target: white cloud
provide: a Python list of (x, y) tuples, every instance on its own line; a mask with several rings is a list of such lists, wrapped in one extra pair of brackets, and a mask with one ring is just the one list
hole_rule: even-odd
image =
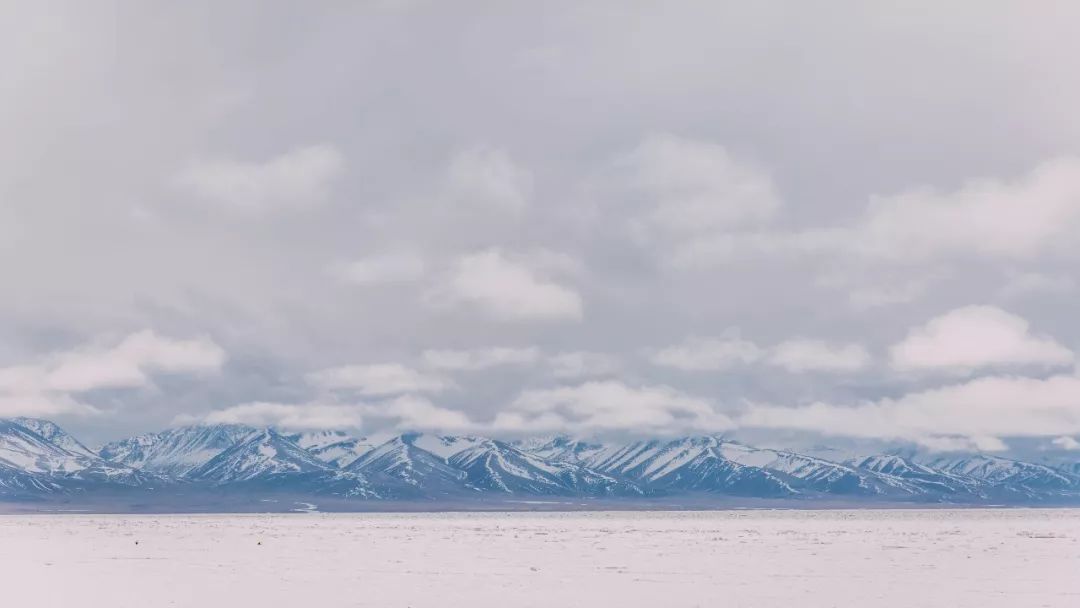
[(453, 432), (474, 428), (474, 424), (464, 413), (439, 407), (425, 399), (412, 396), (401, 396), (386, 401), (367, 403), (309, 403), (297, 404), (258, 402), (242, 404), (214, 411), (199, 417), (183, 416), (175, 418), (174, 424), (189, 424), (194, 422), (239, 424), (276, 427), (293, 430), (331, 430), (347, 428), (362, 428), (369, 419), (381, 424), (390, 424), (400, 430), (424, 430)]
[[(314, 5), (243, 15), (224, 2), (209, 12), (228, 35), (205, 36), (206, 14), (188, 3), (164, 16), (130, 8), (69, 13), (50, 3), (33, 27), (11, 18), (17, 44), (0, 58), (15, 94), (3, 97), (0, 175), (0, 364), (40, 363), (32, 401), (75, 408), (46, 387), (55, 364), (32, 357), (41, 344), (144, 326), (220, 336), (243, 357), (210, 382), (160, 382), (149, 367), (85, 365), (66, 385), (160, 385), (161, 390), (62, 394), (70, 399), (137, 414), (113, 425), (75, 426), (94, 440), (154, 428), (185, 404), (251, 401), (277, 394), (308, 394), (309, 386), (263, 386), (258, 378), (297, 379), (304, 361), (399, 362), (443, 374), (423, 363), (385, 356), (431, 348), (531, 344), (541, 349), (532, 367), (491, 381), (478, 372), (453, 400), (478, 417), (513, 399), (517, 380), (533, 389), (553, 380), (549, 354), (590, 348), (624, 357), (627, 373), (790, 404), (857, 391), (868, 398), (894, 394), (900, 381), (928, 382), (930, 377), (892, 373), (887, 350), (910, 327), (974, 298), (1028, 317), (1034, 334), (1052, 334), (1065, 348), (1080, 349), (1080, 326), (1066, 296), (1027, 300), (1014, 310), (1004, 297), (1051, 293), (1077, 267), (1078, 160), (1051, 160), (1032, 172), (1042, 152), (1074, 148), (1080, 131), (1080, 81), (1066, 60), (1080, 44), (1068, 31), (1075, 18), (1048, 19), (1045, 7), (986, 11), (967, 1), (896, 19), (875, 10), (850, 11), (843, 20), (808, 8), (804, 19), (779, 19), (756, 3), (715, 3), (685, 11), (655, 3), (633, 3), (634, 36), (600, 12), (521, 2), (519, 17), (456, 37), (469, 11), (406, 12), (389, 19)], [(412, 299), (458, 272), (457, 257), (490, 248), (556, 296), (556, 310), (526, 289), (520, 308), (499, 294), (447, 299), (455, 308), (431, 310)], [(710, 336), (737, 321), (761, 353), (749, 366), (695, 377), (649, 366), (639, 349), (675, 345), (689, 334)], [(862, 342), (882, 363), (852, 386), (769, 367), (774, 345), (791, 336)], [(790, 257), (735, 263), (700, 274), (671, 272), (664, 262), (726, 260), (749, 251), (790, 253)], [(297, 10), (313, 23), (334, 22), (313, 45), (303, 37), (273, 35)], [(331, 261), (356, 262), (338, 277), (366, 286), (414, 278), (388, 289), (350, 288), (323, 272)], [(547, 19), (574, 26), (544, 31), (540, 61), (519, 61)], [(116, 56), (114, 30), (138, 34), (140, 53)], [(842, 288), (815, 289), (815, 277), (828, 271), (853, 276)], [(521, 317), (581, 319), (579, 324), (496, 323)], [(951, 274), (927, 288), (909, 282), (940, 268)], [(1025, 272), (999, 298), (1004, 266)], [(421, 255), (426, 268), (393, 258), (399, 247)], [(792, 78), (813, 55), (820, 79)], [(381, 35), (402, 48), (379, 58)], [(642, 129), (675, 129), (678, 134), (642, 138)], [(884, 306), (919, 297), (919, 307)]]
[(88, 416), (103, 414), (101, 410), (91, 405), (79, 401), (69, 394), (50, 392), (16, 392), (8, 393), (0, 389), (0, 418), (18, 416), (47, 417), (65, 415)]
[(890, 351), (893, 368), (906, 371), (934, 370), (955, 373), (967, 373), (978, 369), (1025, 366), (1057, 367), (1071, 365), (1074, 360), (1074, 353), (1049, 337), (1032, 334), (1025, 319), (992, 306), (969, 306), (953, 310), (931, 320), (923, 326), (912, 329), (904, 340), (892, 347)]
[(540, 357), (539, 349), (532, 348), (490, 347), (481, 349), (461, 350), (443, 350), (433, 349), (425, 350), (422, 355), (427, 364), (438, 369), (461, 371), (477, 371), (499, 366), (526, 366), (534, 364)]
[(335, 265), (330, 269), (332, 274), (343, 282), (361, 285), (414, 282), (420, 279), (424, 276), (426, 268), (424, 258), (414, 253), (399, 252), (379, 254), (345, 263)]
[(922, 436), (914, 439), (915, 443), (919, 444), (933, 452), (1000, 452), (1008, 450), (1008, 445), (999, 438), (990, 436), (977, 436), (973, 437), (959, 436)]
[(952, 192), (942, 192), (929, 188), (915, 188), (893, 195), (872, 197), (861, 217), (851, 222), (799, 230), (722, 231), (686, 242), (671, 258), (674, 266), (689, 267), (722, 264), (753, 254), (775, 255), (838, 254), (869, 262), (920, 264), (939, 259), (958, 257), (1025, 261), (1050, 252), (1076, 252), (1075, 233), (1080, 227), (1080, 158), (1064, 157), (1046, 161), (1025, 175), (1011, 181), (985, 178), (970, 180)]
[(418, 371), (398, 364), (375, 364), (373, 365), (351, 365), (326, 369), (308, 374), (307, 379), (311, 384), (327, 390), (350, 390), (362, 395), (377, 396), (422, 392), (440, 392), (452, 385), (445, 379)]
[(824, 372), (854, 372), (864, 369), (870, 365), (871, 357), (863, 346), (856, 344), (847, 344), (835, 345), (819, 340), (796, 339), (783, 342), (774, 348), (768, 360), (770, 364), (778, 366), (794, 373), (815, 371)]
[(38, 363), (0, 368), (0, 414), (52, 415), (65, 413), (88, 414), (99, 413), (98, 409), (80, 401), (71, 394), (103, 389), (127, 389), (153, 386), (151, 376), (158, 373), (183, 374), (202, 374), (220, 371), (225, 359), (225, 352), (207, 336), (184, 340), (162, 337), (148, 329), (128, 336), (112, 347), (104, 347), (98, 344), (49, 355)]
[(0, 392), (23, 394), (48, 388), (47, 375), (47, 370), (41, 366), (23, 365), (0, 368)]
[(590, 382), (577, 386), (525, 391), (494, 419), (492, 427), (497, 430), (512, 432), (568, 431), (573, 432), (632, 431), (660, 434), (690, 431), (720, 431), (732, 428), (732, 421), (726, 416), (716, 412), (710, 403), (667, 386), (632, 387), (617, 381)]
[(249, 162), (225, 159), (206, 160), (194, 163), (178, 176), (177, 183), (195, 195), (207, 201), (235, 208), (254, 211), (274, 207), (302, 207), (322, 202), (328, 197), (330, 185), (344, 170), (344, 160), (337, 148), (329, 144), (317, 144), (296, 149), (264, 162)]
[(391, 419), (399, 430), (435, 431), (457, 432), (476, 428), (475, 424), (463, 412), (437, 406), (430, 401), (419, 397), (404, 396), (382, 405), (369, 408), (369, 414), (375, 417)]
[(719, 371), (761, 362), (780, 367), (794, 373), (813, 371), (828, 372), (848, 372), (857, 371), (868, 366), (871, 360), (870, 356), (862, 346), (853, 344), (834, 345), (820, 340), (797, 339), (786, 341), (770, 349), (764, 348), (751, 341), (733, 337), (719, 339), (691, 337), (681, 344), (664, 348), (652, 354), (650, 360), (655, 365), (689, 371)]
[(181, 340), (163, 337), (148, 329), (128, 336), (112, 348), (87, 347), (51, 356), (38, 369), (44, 370), (42, 375), (48, 390), (76, 392), (107, 388), (135, 388), (150, 385), (149, 375), (155, 373), (176, 373), (197, 374), (219, 371), (225, 360), (225, 352), (208, 337)]
[(847, 406), (820, 402), (801, 407), (784, 407), (768, 405), (753, 405), (738, 419), (742, 426), (816, 431), (827, 435), (916, 441), (935, 449), (945, 449), (946, 445), (980, 445), (984, 448), (1004, 449), (999, 438), (1014, 436), (1051, 437), (1080, 433), (1080, 378), (1070, 375), (1059, 375), (1043, 379), (1006, 376), (983, 377), (957, 384), (908, 394), (896, 399), (886, 399)]
[(180, 424), (190, 424), (194, 422), (204, 422), (210, 424), (242, 424), (254, 426), (267, 426), (293, 430), (332, 430), (348, 428), (360, 428), (363, 424), (365, 408), (351, 405), (331, 404), (288, 404), (264, 402), (252, 402), (214, 411), (198, 418), (186, 416), (177, 418), (173, 423)]
[(711, 371), (728, 369), (738, 365), (752, 364), (765, 356), (765, 351), (753, 342), (736, 338), (721, 339), (692, 337), (685, 340), (682, 344), (665, 348), (654, 353), (650, 359), (656, 365), (690, 371)]
[(1052, 445), (1058, 448), (1070, 451), (1075, 451), (1080, 450), (1080, 441), (1078, 441), (1074, 438), (1069, 436), (1059, 436), (1050, 441)]
[(758, 223), (772, 218), (781, 204), (769, 176), (759, 169), (734, 157), (721, 145), (677, 137), (669, 134), (649, 136), (635, 149), (616, 163), (616, 196), (625, 204), (637, 203), (643, 207), (643, 214), (635, 219), (638, 223), (637, 229), (649, 235), (679, 238), (710, 233), (750, 223)]
[(971, 180), (953, 192), (944, 193), (925, 188), (873, 199), (864, 219), (855, 229), (858, 249), (868, 254), (901, 259), (923, 258), (950, 254), (971, 255), (1018, 259), (1029, 258), (1046, 251), (1074, 244), (1076, 231), (1080, 224), (1080, 158), (1067, 157), (1047, 161), (1020, 178), (1009, 181), (994, 179)]
[(150, 330), (145, 330), (128, 336), (115, 348), (107, 352), (107, 356), (113, 356), (130, 361), (147, 370), (174, 373), (198, 373), (218, 371), (225, 362), (226, 355), (223, 349), (206, 336), (189, 339), (177, 339), (161, 336)]
[(619, 358), (609, 354), (583, 351), (557, 353), (551, 356), (547, 360), (553, 376), (557, 378), (574, 379), (602, 376), (609, 376), (617, 373), (621, 366)]
[(528, 207), (533, 187), (533, 179), (531, 173), (517, 165), (504, 150), (487, 147), (477, 147), (461, 151), (452, 158), (447, 171), (447, 189), (452, 201), (518, 212)]
[(464, 302), (472, 304), (496, 319), (506, 321), (531, 320), (581, 320), (583, 316), (583, 306), (581, 296), (572, 289), (543, 278), (527, 266), (510, 260), (498, 249), (490, 249), (458, 257), (444, 288), (442, 295), (451, 302)]

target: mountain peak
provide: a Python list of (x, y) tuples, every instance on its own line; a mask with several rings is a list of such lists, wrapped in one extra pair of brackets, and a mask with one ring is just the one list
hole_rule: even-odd
[(272, 429), (265, 429), (251, 435), (241, 442), (225, 450), (201, 466), (188, 473), (187, 478), (194, 480), (209, 481), (220, 483), (247, 481), (270, 476), (289, 473), (310, 473), (327, 471), (332, 468), (286, 437)]
[(33, 431), (50, 442), (72, 453), (96, 459), (97, 455), (55, 423), (43, 419), (27, 417), (20, 417), (11, 419), (24, 427)]
[(1073, 504), (1080, 500), (1080, 477), (1069, 462), (1042, 464), (983, 454), (938, 455), (932, 460), (917, 460), (886, 452), (815, 451), (810, 454), (749, 445), (712, 434), (609, 443), (558, 435), (508, 442), (486, 436), (413, 433), (363, 439), (338, 430), (292, 433), (234, 425), (194, 425), (147, 434), (108, 444), (98, 456), (50, 421), (33, 418), (0, 419), (0, 496), (84, 495), (90, 491), (153, 491), (163, 484), (183, 483), (183, 495), (232, 486), (244, 489), (236, 495), (254, 500), (268, 492), (356, 499), (493, 499), (498, 496), (653, 497), (675, 501), (705, 495), (804, 500), (841, 495), (846, 500), (888, 500), (985, 504)]
[(120, 463), (146, 471), (170, 476), (181, 477), (196, 468), (203, 465), (216, 456), (245, 438), (257, 432), (255, 428), (242, 425), (223, 424), (219, 425), (197, 425), (177, 427), (154, 433), (145, 434), (108, 444), (99, 451), (100, 455), (110, 461)]

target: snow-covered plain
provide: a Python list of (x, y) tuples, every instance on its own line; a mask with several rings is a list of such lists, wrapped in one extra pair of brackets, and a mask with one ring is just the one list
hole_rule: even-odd
[(179, 516), (18, 515), (0, 517), (0, 597), (3, 605), (23, 608), (75, 606), (120, 608), (358, 607), (616, 606), (677, 608), (694, 606), (799, 607), (851, 606), (992, 607), (1080, 607), (1080, 510), (972, 510), (933, 510), (659, 512), (225, 515)]

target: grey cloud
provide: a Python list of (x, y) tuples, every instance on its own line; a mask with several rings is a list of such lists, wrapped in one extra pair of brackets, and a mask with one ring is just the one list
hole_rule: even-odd
[(283, 206), (302, 206), (320, 203), (328, 197), (330, 184), (342, 171), (345, 163), (340, 152), (330, 144), (319, 144), (296, 148), (263, 162), (238, 161), (231, 159), (212, 159), (193, 162), (176, 177), (177, 185), (210, 202), (248, 211), (261, 211), (268, 207)]
[[(987, 7), (983, 2), (890, 6), (841, 1), (832, 12), (801, 2), (640, 5), (612, 2), (503, 6), (425, 2), (309, 5), (240, 1), (210, 3), (59, 3), (0, 7), (0, 63), (9, 93), (0, 100), (0, 278), (0, 368), (33, 366), (107, 336), (127, 336), (150, 327), (158, 336), (204, 336), (226, 354), (220, 370), (200, 376), (149, 371), (152, 388), (101, 386), (79, 395), (38, 393), (18, 407), (57, 416), (83, 436), (103, 439), (257, 402), (282, 419), (304, 404), (345, 408), (308, 381), (308, 372), (367, 362), (395, 365), (452, 381), (456, 388), (397, 403), (397, 417), (362, 408), (344, 412), (366, 427), (424, 422), (488, 424), (525, 395), (548, 395), (553, 406), (523, 419), (589, 420), (581, 408), (601, 390), (575, 391), (589, 377), (612, 382), (603, 394), (636, 403), (642, 387), (665, 387), (734, 421), (746, 400), (789, 408), (811, 404), (883, 403), (957, 380), (907, 375), (852, 355), (830, 373), (799, 373), (850, 344), (881, 354), (932, 318), (973, 304), (998, 304), (1070, 352), (1080, 341), (1069, 285), (1075, 284), (1080, 89), (1075, 5)], [(695, 374), (649, 361), (658, 346), (684, 347), (683, 365), (714, 345), (679, 344), (688, 336), (714, 336), (735, 326), (761, 351)], [(456, 367), (431, 364), (424, 351), (479, 353), (500, 345), (535, 353), (529, 364), (489, 365), (469, 354)], [(776, 346), (809, 337), (831, 348), (785, 358), (787, 367), (768, 362)], [(1065, 367), (1016, 370), (1041, 380)], [(596, 415), (597, 427), (619, 418)]]

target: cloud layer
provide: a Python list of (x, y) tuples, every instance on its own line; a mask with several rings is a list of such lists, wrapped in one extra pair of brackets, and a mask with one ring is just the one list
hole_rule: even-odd
[(1074, 353), (1050, 337), (1031, 334), (1027, 320), (995, 307), (985, 306), (966, 306), (934, 318), (922, 326), (912, 329), (906, 338), (890, 349), (891, 364), (897, 369), (907, 371), (939, 371), (949, 373), (969, 373), (978, 369), (1034, 366), (1039, 367), (1068, 367), (1074, 363)]
[(81, 436), (100, 442), (189, 419), (328, 428), (340, 424), (370, 432), (408, 427), (512, 434), (561, 430), (586, 433), (762, 432), (779, 442), (799, 433), (947, 448), (1002, 448), (1019, 435), (1066, 452), (1073, 429), (1080, 215), (1079, 46), (1072, 32), (1080, 7), (936, 3), (931, 11), (843, 2), (834, 15), (801, 2), (670, 5), (614, 3), (511, 5), (490, 28), (482, 4), (466, 0), (450, 9), (426, 1), (306, 6), (279, 2), (254, 13), (237, 4), (151, 3), (100, 10), (81, 5), (0, 7), (1, 68), (15, 95), (0, 96), (0, 276), (0, 413), (54, 416)]

